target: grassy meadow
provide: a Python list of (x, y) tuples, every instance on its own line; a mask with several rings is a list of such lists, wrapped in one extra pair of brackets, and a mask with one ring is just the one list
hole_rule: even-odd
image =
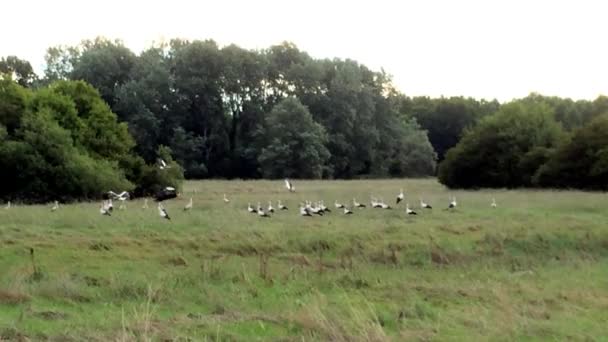
[[(146, 210), (141, 199), (129, 201), (126, 210), (115, 210), (111, 217), (99, 215), (99, 203), (64, 204), (54, 213), (50, 206), (20, 206), (0, 210), (0, 340), (107, 341), (449, 341), (536, 341), (541, 340), (608, 341), (608, 200), (604, 193), (524, 190), (449, 191), (433, 180), (405, 180), (325, 181), (295, 181), (296, 193), (287, 193), (281, 181), (210, 181), (186, 182), (180, 197), (164, 204), (172, 220), (162, 220), (152, 200)], [(404, 202), (396, 210), (360, 209), (348, 217), (335, 210), (324, 217), (299, 217), (297, 206), (303, 200), (322, 200), (333, 210), (333, 200), (369, 202), (370, 193), (393, 204), (400, 187), (406, 192), (406, 200), (420, 215), (406, 217)], [(267, 201), (281, 199), (290, 209), (265, 220), (247, 212), (247, 203), (267, 205)], [(457, 211), (445, 211), (451, 194), (458, 199)], [(419, 196), (435, 207), (431, 210), (418, 210)], [(193, 196), (194, 210), (185, 213), (182, 209)], [(497, 209), (489, 208), (493, 196), (499, 204)], [(222, 199), (224, 193), (232, 200), (227, 205)]]

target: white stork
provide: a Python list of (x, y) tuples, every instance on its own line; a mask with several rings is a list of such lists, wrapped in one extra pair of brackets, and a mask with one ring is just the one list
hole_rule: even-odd
[(99, 210), (101, 215), (111, 216), (110, 212), (107, 209), (107, 204), (104, 200), (103, 202), (102, 200), (101, 205)]
[(224, 192), (223, 199), (224, 203), (229, 203), (230, 201), (227, 197), (225, 193)]
[(331, 210), (327, 207), (324, 205), (324, 201), (322, 199), (319, 204), (319, 208), (324, 212), (331, 212)]
[(307, 208), (307, 207), (301, 204), (300, 203), (299, 211), (301, 216), (308, 216), (308, 217), (312, 216), (310, 212)]
[(285, 181), (285, 186), (289, 192), (295, 192), (295, 188), (291, 182), (287, 178), (283, 181)]
[(337, 209), (342, 209), (346, 207), (342, 204), (338, 202), (337, 201), (336, 199), (334, 204)]
[(144, 200), (144, 205), (143, 203), (142, 209), (148, 209), (148, 200), (146, 197)]
[(247, 209), (249, 213), (253, 213), (254, 214), (258, 212), (252, 207), (251, 203), (248, 203), (248, 207)]
[(162, 170), (171, 168), (171, 166), (166, 163), (162, 158), (158, 158), (159, 168)]
[(452, 196), (452, 199), (449, 204), (448, 209), (455, 209), (457, 207), (457, 203), (455, 195), (453, 198)]
[(193, 205), (193, 201), (192, 197), (191, 197), (188, 203), (185, 205), (183, 210), (186, 211), (188, 211), (192, 209)]
[(357, 202), (355, 198), (353, 198), (353, 207), (360, 208), (364, 208), (366, 207), (365, 204)]
[(159, 201), (158, 206), (159, 215), (163, 218), (164, 218), (168, 220), (171, 220), (166, 210)]
[(492, 199), (491, 207), (493, 208), (497, 208), (497, 204), (495, 200), (495, 198)]
[(344, 206), (343, 209), (344, 216), (345, 215), (349, 215), (354, 213), (348, 208)]
[(422, 198), (420, 198), (420, 207), (423, 209), (432, 209), (432, 206), (425, 202), (424, 202)]
[(56, 200), (54, 203), (53, 207), (51, 209), (52, 212), (56, 212), (54, 211), (58, 210), (59, 206), (59, 202)]
[(403, 189), (400, 189), (400, 193), (397, 195), (396, 200), (396, 204), (398, 204), (402, 201), (404, 200), (404, 196)]
[(11, 208), (11, 203), (12, 202), (8, 201), (5, 207), (6, 210), (7, 208), (7, 210)]
[(112, 191), (109, 191), (108, 194), (112, 196), (115, 199), (120, 201), (121, 203), (119, 207), (119, 209), (126, 209), (126, 206), (125, 201), (129, 199), (130, 198), (130, 194), (126, 191), (124, 191), (119, 194), (116, 193)]
[(391, 207), (382, 200), (379, 202), (380, 208), (385, 209), (392, 209)]
[(258, 202), (257, 209), (257, 213), (259, 217), (262, 217), (266, 218), (270, 217), (266, 212), (265, 213), (262, 207), (261, 208), (260, 202)]
[(406, 214), (409, 215), (417, 215), (417, 213), (413, 210), (409, 208), (409, 203), (407, 203), (406, 206)]
[(288, 210), (288, 207), (283, 204), (282, 203), (280, 199), (278, 201), (278, 209), (281, 210)]
[(270, 213), (274, 213), (275, 211), (273, 205), (272, 207), (272, 203), (269, 199), (268, 204), (267, 212)]

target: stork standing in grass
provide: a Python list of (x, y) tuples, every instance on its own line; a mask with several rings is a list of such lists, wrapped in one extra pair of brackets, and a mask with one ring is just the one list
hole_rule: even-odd
[(148, 209), (148, 200), (146, 197), (144, 200), (144, 205), (143, 203), (142, 209)]
[(364, 208), (366, 207), (365, 204), (357, 202), (355, 197), (354, 199), (353, 197), (353, 207), (360, 208)]
[(432, 206), (425, 202), (424, 202), (422, 198), (420, 198), (420, 207), (423, 209), (432, 209)]
[(495, 198), (492, 199), (491, 207), (493, 208), (497, 208), (497, 204), (495, 200)]
[(168, 220), (171, 220), (166, 210), (159, 201), (158, 206), (159, 215), (163, 218), (164, 218)]
[(336, 199), (334, 204), (337, 209), (341, 209), (345, 208), (344, 204), (342, 204), (338, 202), (337, 201)]
[(346, 215), (350, 215), (354, 213), (348, 208), (344, 206), (343, 209), (343, 214)]
[(191, 197), (188, 203), (185, 205), (184, 210), (184, 211), (188, 211), (192, 209), (193, 205), (193, 201), (192, 197)]
[(398, 204), (402, 201), (404, 200), (404, 196), (403, 189), (400, 189), (400, 193), (397, 195), (396, 200), (396, 204)]
[(417, 214), (414, 210), (410, 209), (409, 204), (408, 202), (406, 205), (406, 214), (409, 215), (417, 215)]
[(268, 201), (268, 205), (267, 212), (270, 213), (274, 213), (275, 211), (271, 201)]
[(295, 188), (291, 182), (287, 178), (283, 181), (285, 181), (285, 186), (289, 192), (295, 192)]
[(322, 199), (319, 204), (319, 208), (324, 212), (331, 212), (331, 210), (327, 207), (324, 205), (324, 201)]
[(260, 202), (258, 202), (257, 209), (257, 213), (259, 217), (263, 217), (266, 218), (270, 217), (263, 209), (260, 204)]
[(110, 216), (111, 216), (110, 212), (107, 209), (107, 204), (104, 200), (103, 202), (102, 200), (101, 205), (99, 210), (101, 215)]
[(54, 211), (58, 210), (59, 206), (59, 202), (56, 200), (54, 203), (53, 207), (51, 209), (52, 212), (56, 212)]
[(457, 207), (457, 203), (456, 198), (457, 197), (453, 196), (449, 204), (448, 209), (455, 209)]
[(224, 192), (223, 199), (224, 203), (229, 203), (230, 201), (227, 197), (225, 193)]
[(288, 207), (283, 204), (282, 203), (280, 199), (278, 201), (278, 209), (281, 210), (288, 210)]
[(299, 208), (299, 212), (301, 216), (308, 216), (308, 217), (312, 216), (311, 212), (308, 209), (308, 208), (301, 203)]
[(11, 208), (11, 203), (12, 202), (8, 201), (6, 207), (5, 205), (5, 209), (7, 209), (7, 210)]
[(257, 211), (252, 207), (251, 203), (248, 203), (248, 207), (247, 209), (249, 213), (255, 214)]

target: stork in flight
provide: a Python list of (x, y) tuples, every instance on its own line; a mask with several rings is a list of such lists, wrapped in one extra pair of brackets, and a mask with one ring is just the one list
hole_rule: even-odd
[(158, 158), (159, 169), (163, 170), (171, 168), (171, 166), (166, 163), (162, 158)]
[(119, 194), (116, 193), (112, 191), (108, 191), (108, 194), (113, 198), (116, 200), (119, 200), (121, 203), (119, 207), (119, 209), (126, 209), (126, 206), (125, 201), (129, 199), (130, 198), (130, 194), (126, 191), (124, 191)]

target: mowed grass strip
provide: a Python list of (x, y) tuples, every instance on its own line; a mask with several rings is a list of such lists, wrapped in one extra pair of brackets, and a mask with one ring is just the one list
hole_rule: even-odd
[[(54, 213), (50, 205), (25, 206), (14, 203), (12, 209), (0, 211), (0, 339), (65, 340), (211, 340), (246, 341), (255, 340), (382, 341), (419, 340), (604, 340), (608, 323), (608, 216), (606, 194), (572, 191), (501, 190), (449, 191), (432, 179), (420, 180), (393, 180), (327, 181), (294, 181), (296, 193), (287, 193), (282, 181), (187, 181), (178, 199), (164, 203), (172, 221), (161, 219), (152, 201), (142, 210), (143, 200), (128, 201), (126, 210), (114, 210), (111, 217), (99, 215), (97, 202), (63, 205)], [(332, 211), (323, 217), (299, 217), (298, 204), (306, 200), (323, 200)], [(248, 203), (265, 206), (280, 199), (289, 209), (265, 219), (246, 212)], [(333, 207), (334, 200), (351, 205), (353, 197), (369, 206), (346, 217)], [(369, 209), (370, 196), (384, 199), (393, 210)], [(456, 210), (445, 210), (452, 195), (459, 201)], [(395, 198), (402, 187), (406, 200), (396, 206)], [(420, 197), (433, 206), (432, 210), (419, 209)], [(405, 215), (406, 202), (419, 213), (415, 216)], [(191, 211), (182, 210), (191, 197), (194, 205)], [(489, 207), (494, 197), (499, 207)]]

